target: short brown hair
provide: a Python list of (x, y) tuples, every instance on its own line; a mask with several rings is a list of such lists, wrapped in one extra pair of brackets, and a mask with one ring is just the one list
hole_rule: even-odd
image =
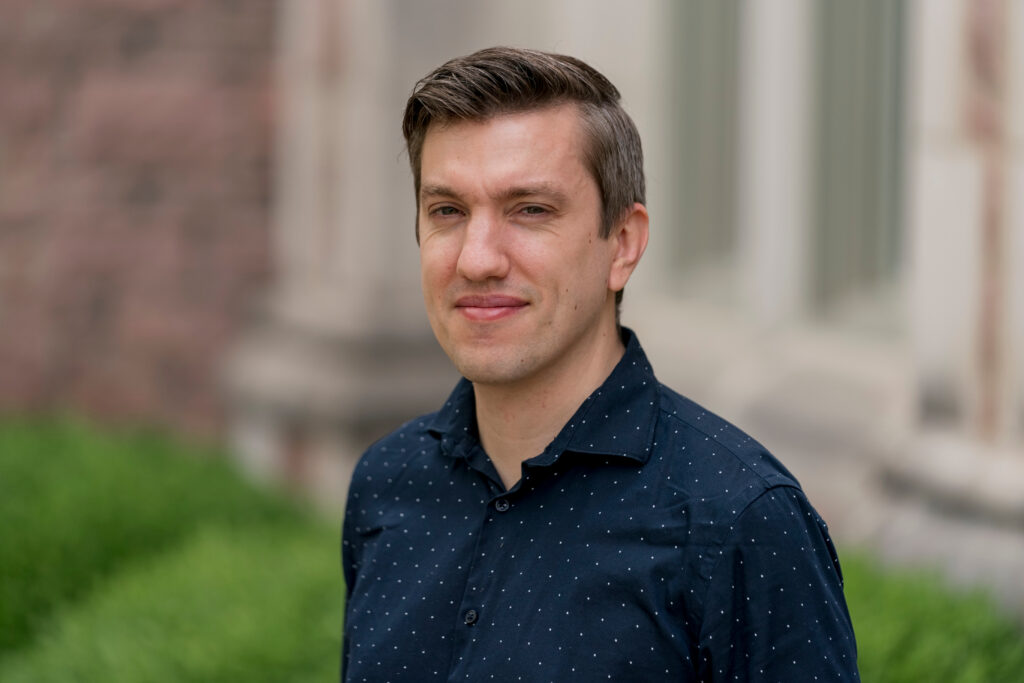
[(407, 103), (402, 125), (413, 174), (417, 205), (419, 200), (422, 149), (427, 130), (432, 123), (444, 124), (454, 121), (480, 121), (499, 115), (529, 111), (565, 103), (578, 105), (586, 137), (584, 160), (599, 188), (602, 204), (600, 235), (606, 238), (635, 202), (645, 203), (645, 184), (641, 143), (635, 124), (620, 105), (620, 93), (608, 79), (588, 64), (573, 57), (525, 49), (494, 47), (450, 60), (417, 82)]

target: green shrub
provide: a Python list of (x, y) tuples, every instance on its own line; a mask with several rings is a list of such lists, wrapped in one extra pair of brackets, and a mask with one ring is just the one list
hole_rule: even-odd
[(0, 680), (9, 683), (119, 683), (182, 683), (206, 681), (292, 682), (336, 680), (338, 670), (342, 598), (335, 533), (315, 526), (278, 525), (244, 529), (221, 526), (205, 526), (182, 547), (127, 566), (86, 600), (63, 613), (39, 634), (33, 646), (0, 661)]
[(37, 628), (58, 608), (91, 592), (125, 561), (152, 555), (176, 546), (202, 523), (214, 521), (243, 526), (298, 517), (293, 507), (245, 484), (221, 458), (203, 456), (167, 438), (151, 434), (102, 432), (76, 421), (10, 421), (0, 422), (0, 655), (29, 642)]
[(945, 683), (1024, 683), (1024, 633), (1012, 619), (999, 613), (990, 598), (980, 592), (961, 594), (950, 591), (936, 575), (919, 572), (885, 570), (861, 556), (843, 558), (847, 599), (858, 642), (860, 671), (864, 683), (917, 683), (921, 681), (941, 681)]

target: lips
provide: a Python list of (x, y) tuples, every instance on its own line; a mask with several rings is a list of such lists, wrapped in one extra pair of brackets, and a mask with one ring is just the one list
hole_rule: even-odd
[(503, 295), (467, 295), (457, 299), (455, 306), (460, 313), (467, 318), (474, 321), (490, 321), (502, 319), (518, 313), (527, 305), (526, 301), (515, 296)]

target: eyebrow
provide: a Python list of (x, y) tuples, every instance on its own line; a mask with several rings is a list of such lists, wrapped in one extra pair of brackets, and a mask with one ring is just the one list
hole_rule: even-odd
[(423, 185), (420, 189), (420, 199), (431, 197), (453, 197), (457, 194), (450, 188), (443, 185)]
[[(568, 199), (567, 195), (560, 189), (549, 183), (542, 182), (535, 184), (511, 187), (503, 191), (499, 195), (501, 199), (509, 200), (535, 196), (547, 197), (558, 203), (565, 203)], [(421, 200), (434, 197), (459, 197), (458, 192), (448, 186), (437, 184), (430, 184), (421, 186), (420, 195)]]

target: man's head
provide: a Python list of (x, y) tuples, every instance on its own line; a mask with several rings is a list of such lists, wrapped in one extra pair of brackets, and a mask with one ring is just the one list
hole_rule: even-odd
[(510, 385), (544, 377), (576, 381), (587, 363), (600, 365), (613, 357), (617, 338), (617, 308), (621, 292), (647, 245), (647, 214), (644, 205), (640, 146), (635, 127), (617, 103), (618, 91), (597, 72), (573, 58), (499, 48), (449, 62), (419, 83), (406, 109), (405, 130), (417, 188), (417, 225), (423, 290), (428, 316), (438, 340), (461, 372), (476, 383)]
[(615, 223), (636, 203), (645, 203), (645, 185), (641, 141), (635, 125), (620, 105), (620, 94), (613, 84), (596, 70), (576, 58), (531, 50), (495, 47), (450, 60), (419, 81), (407, 103), (403, 126), (418, 202), (420, 193), (422, 148), (427, 131), (432, 124), (443, 125), (459, 121), (481, 121), (503, 114), (520, 113), (561, 104), (575, 104), (580, 114), (585, 137), (583, 158), (599, 189), (602, 203), (600, 237), (608, 237)]

